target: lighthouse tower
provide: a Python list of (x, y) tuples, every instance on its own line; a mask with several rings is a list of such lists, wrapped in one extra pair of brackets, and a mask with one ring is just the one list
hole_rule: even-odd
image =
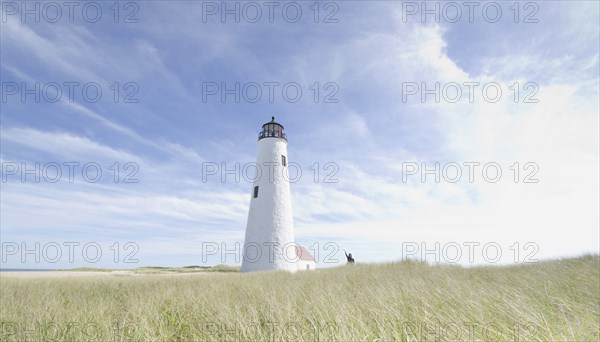
[(257, 172), (252, 190), (243, 251), (242, 272), (277, 270), (283, 270), (293, 272), (297, 270), (296, 260), (298, 260), (295, 247), (290, 188), (288, 170), (287, 139), (282, 125), (276, 122), (273, 116), (271, 121), (264, 124), (258, 138)]

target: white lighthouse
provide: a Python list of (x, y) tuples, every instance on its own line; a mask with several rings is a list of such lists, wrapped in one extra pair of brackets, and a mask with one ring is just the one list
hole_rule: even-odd
[(258, 137), (257, 173), (253, 185), (246, 230), (241, 271), (246, 272), (275, 270), (296, 271), (298, 258), (296, 254), (288, 168), (287, 141), (283, 126), (272, 117), (271, 121), (263, 125)]

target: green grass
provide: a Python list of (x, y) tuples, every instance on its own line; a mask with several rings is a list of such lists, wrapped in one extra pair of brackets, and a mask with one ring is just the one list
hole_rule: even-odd
[(0, 314), (2, 340), (95, 340), (220, 341), (224, 340), (395, 341), (493, 340), (512, 341), (598, 341), (600, 307), (600, 259), (598, 255), (589, 255), (578, 258), (512, 266), (463, 268), (448, 265), (434, 266), (416, 262), (348, 266), (291, 274), (281, 272), (244, 274), (219, 272), (185, 275), (148, 275), (127, 277), (101, 276), (87, 276), (63, 278), (0, 278)]

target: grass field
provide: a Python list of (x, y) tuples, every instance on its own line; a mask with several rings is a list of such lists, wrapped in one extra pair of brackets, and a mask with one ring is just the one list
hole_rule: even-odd
[(3, 341), (42, 340), (76, 340), (125, 341), (136, 340), (183, 341), (261, 340), (268, 341), (294, 340), (323, 341), (443, 341), (447, 340), (470, 341), (599, 341), (600, 307), (600, 257), (588, 255), (580, 258), (548, 261), (534, 264), (493, 267), (462, 268), (454, 266), (430, 266), (415, 261), (377, 265), (358, 265), (291, 274), (277, 272), (246, 274), (227, 272), (205, 272), (201, 274), (158, 274), (123, 276), (91, 276), (38, 278), (0, 277), (0, 317)]

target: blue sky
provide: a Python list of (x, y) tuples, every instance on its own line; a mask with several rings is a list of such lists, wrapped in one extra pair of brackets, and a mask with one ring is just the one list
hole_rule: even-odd
[[(243, 240), (252, 183), (213, 175), (202, 178), (203, 164), (244, 165), (255, 161), (257, 131), (273, 114), (287, 128), (289, 159), (302, 167), (302, 177), (291, 186), (297, 242), (320, 249), (319, 262), (330, 253), (341, 261), (343, 248), (353, 252), (359, 262), (397, 261), (406, 255), (403, 244), (426, 248), (473, 242), (498, 244), (503, 254), (500, 263), (514, 262), (515, 243), (519, 243), (519, 262), (531, 251), (540, 259), (599, 251), (598, 116), (599, 6), (596, 1), (519, 3), (517, 23), (512, 2), (496, 2), (503, 12), (496, 23), (480, 11), (491, 3), (480, 2), (470, 23), (464, 6), (462, 18), (452, 23), (453, 12), (442, 13), (438, 23), (433, 16), (407, 15), (411, 2), (373, 1), (323, 2), (283, 2), (276, 5), (271, 23), (265, 2), (254, 3), (264, 12), (256, 23), (247, 2), (237, 2), (242, 12), (238, 23), (232, 14), (221, 20), (220, 2), (180, 1), (121, 2), (116, 24), (112, 2), (93, 2), (103, 10), (97, 22), (91, 23), (95, 6), (86, 13), (76, 6), (71, 23), (66, 6), (56, 22), (49, 22), (57, 10), (40, 3), (40, 22), (32, 14), (22, 17), (22, 2), (2, 2), (1, 67), (2, 78), (1, 147), (2, 173), (1, 212), (2, 266), (19, 268), (167, 266), (237, 264), (235, 257), (218, 254), (202, 259), (202, 244), (213, 243), (232, 249)], [(457, 163), (465, 173), (464, 163), (498, 163), (503, 175), (496, 184), (485, 180), (477, 168), (473, 183), (465, 175), (456, 183), (406, 174), (406, 164), (431, 167)], [(461, 85), (461, 101), (434, 101), (434, 97), (403, 96), (407, 83), (433, 88), (436, 83)], [(261, 84), (262, 95), (257, 102), (207, 94), (207, 83), (235, 87), (236, 81), (254, 97), (252, 84)], [(59, 164), (63, 173), (58, 182), (36, 181), (31, 174), (22, 182), (22, 165), (34, 170), (36, 162), (42, 167)], [(502, 96), (494, 104), (481, 97), (482, 86), (493, 82), (502, 89)], [(82, 166), (94, 162), (103, 172), (99, 182), (91, 183), (81, 176)], [(82, 257), (80, 246), (95, 242), (104, 254), (96, 263)], [(281, 92), (285, 84), (294, 84), (303, 91), (297, 102), (286, 101)], [(80, 91), (88, 83), (103, 91), (97, 103), (85, 98)], [(136, 243), (135, 263), (123, 263), (127, 242)], [(326, 163), (335, 163), (337, 183), (324, 182)], [(40, 263), (30, 255), (22, 262), (22, 248), (34, 249), (40, 243)], [(66, 256), (65, 242), (78, 242), (72, 263)], [(535, 184), (522, 181), (534, 168), (524, 169), (526, 163), (536, 164)], [(45, 98), (56, 97), (51, 84), (59, 84), (63, 94), (55, 104)], [(40, 84), (40, 100), (21, 93)], [(78, 163), (72, 183), (68, 178), (66, 162)], [(72, 102), (66, 95), (68, 82), (78, 82)], [(54, 264), (52, 243), (60, 245), (63, 256)], [(470, 102), (467, 82), (480, 82)], [(277, 84), (272, 103), (265, 83)], [(520, 83), (520, 96), (516, 104), (511, 86)], [(475, 249), (476, 263), (485, 263), (480, 246)], [(135, 183), (123, 182), (136, 165)], [(524, 103), (524, 97), (534, 91), (535, 103)], [(303, 11), (297, 23), (292, 21), (296, 7)], [(518, 182), (510, 167), (519, 162)], [(335, 90), (332, 103), (324, 103), (325, 96)], [(115, 184), (114, 163), (121, 169)], [(113, 260), (115, 241), (121, 253)], [(321, 170), (315, 183), (315, 162)], [(536, 245), (529, 250), (522, 246), (530, 241)], [(315, 103), (315, 82), (320, 90)], [(290, 7), (287, 18), (280, 9)], [(115, 82), (120, 91), (115, 102)], [(134, 103), (123, 103), (127, 94)], [(6, 252), (17, 244), (18, 252)], [(209, 14), (215, 3), (218, 13)], [(329, 249), (332, 242), (341, 250)]]

